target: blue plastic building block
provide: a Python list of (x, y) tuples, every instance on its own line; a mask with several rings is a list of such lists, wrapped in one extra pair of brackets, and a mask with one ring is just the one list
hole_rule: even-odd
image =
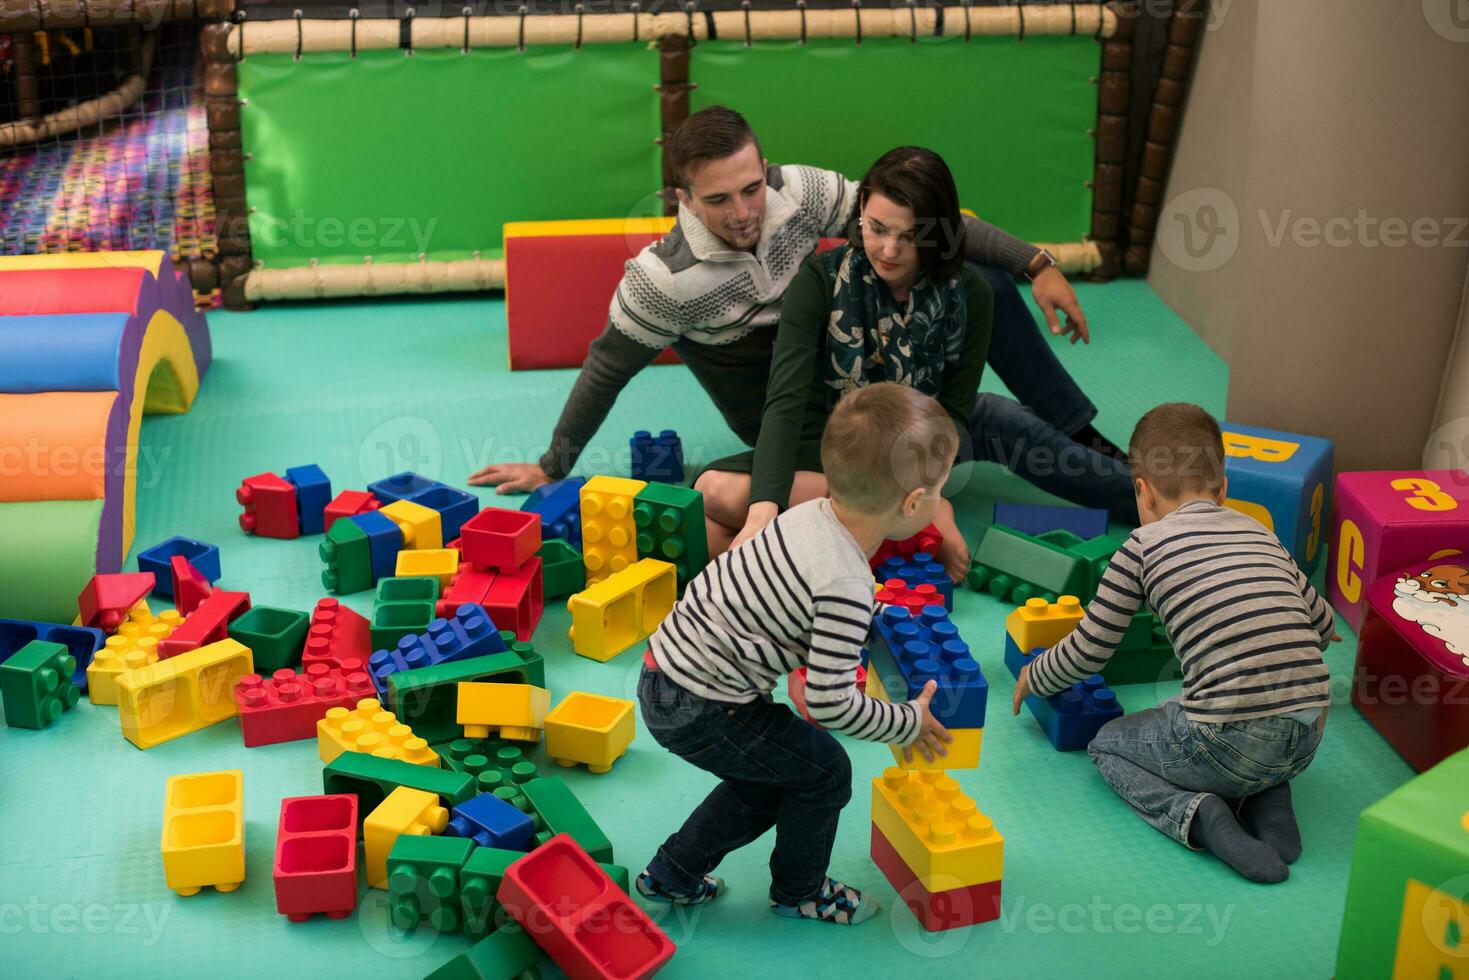
[(175, 555), (183, 555), (212, 585), (221, 577), (220, 553), (217, 546), (182, 536), (174, 536), (139, 552), (137, 560), (139, 572), (152, 572), (156, 578), (152, 594), (164, 599), (173, 600), (171, 558)]
[(1056, 530), (1068, 530), (1084, 540), (1107, 534), (1109, 516), (1106, 510), (1069, 507), (997, 502), (994, 506), (993, 523), (1008, 527), (1032, 535), (1037, 535)]
[(947, 727), (969, 729), (984, 727), (988, 690), (987, 681), (945, 610), (938, 606), (928, 606), (915, 618), (902, 608), (888, 606), (877, 620), (877, 641), (872, 645), (868, 669), (877, 671), (880, 682), (893, 700), (915, 698), (930, 678), (939, 683), (930, 707), (935, 717)]
[(29, 643), (36, 640), (64, 645), (76, 664), (70, 681), (83, 693), (87, 690), (86, 670), (92, 662), (96, 653), (105, 644), (106, 636), (101, 629), (14, 619), (0, 619), (0, 664)]
[(397, 557), (403, 545), (403, 532), (395, 522), (378, 511), (370, 511), (345, 518), (355, 523), (368, 537), (371, 559), (372, 574), (374, 581), (395, 576)]
[(586, 482), (585, 478), (574, 477), (548, 484), (533, 491), (519, 509), (538, 513), (541, 518), (543, 539), (560, 538), (580, 551), (582, 543), (580, 513), (580, 495), (582, 487)]
[(447, 543), (458, 537), (463, 524), (480, 511), (480, 500), (474, 495), (447, 485), (438, 484), (409, 498), (413, 502), (436, 511), (441, 515), (442, 540)]
[(472, 839), (478, 846), (520, 851), (529, 850), (536, 832), (533, 818), (493, 793), (483, 793), (452, 808), (452, 817), (443, 833), (448, 835)]
[(324, 511), (332, 497), (330, 480), (318, 465), (312, 464), (288, 468), (285, 475), (287, 481), (294, 485), (300, 523), (300, 533), (304, 535), (324, 533)]
[[(1093, 675), (1064, 691), (1046, 698), (1035, 695), (1028, 696), (1025, 703), (1057, 751), (1073, 751), (1086, 748), (1102, 726), (1124, 714), (1124, 709), (1101, 675)], [(1017, 680), (1022, 667), (1044, 652), (1043, 647), (1022, 653), (1007, 634), (1006, 641), (1005, 664)]]
[(425, 633), (401, 637), (394, 650), (378, 650), (369, 658), (368, 671), (382, 701), (387, 704), (387, 677), (393, 673), (473, 658), (506, 651), (508, 647), (484, 608), (477, 604), (460, 605), (451, 619), (434, 619)]
[(629, 441), (631, 452), (631, 478), (637, 480), (681, 484), (684, 479), (683, 453), (681, 441), (675, 430), (663, 429), (656, 438), (647, 430), (638, 430)]
[(944, 609), (952, 613), (953, 607), (954, 583), (949, 577), (943, 565), (935, 560), (933, 556), (925, 552), (917, 552), (909, 560), (897, 555), (888, 559), (880, 565), (875, 574), (880, 583), (892, 578), (901, 579), (911, 589), (923, 584), (932, 584), (944, 599)]
[(439, 485), (438, 482), (411, 472), (406, 471), (369, 484), (368, 490), (384, 504), (406, 499), (412, 500), (422, 493)]

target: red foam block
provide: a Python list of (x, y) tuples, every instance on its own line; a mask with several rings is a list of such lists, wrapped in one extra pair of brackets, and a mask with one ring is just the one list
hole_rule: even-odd
[(176, 609), (182, 615), (187, 617), (212, 593), (213, 587), (202, 573), (183, 555), (175, 555), (170, 558), (173, 595)]
[(463, 524), (460, 531), (461, 553), (464, 559), (482, 570), (513, 572), (520, 570), (538, 551), (542, 542), (540, 515), (534, 512), (489, 507), (482, 510)]
[(314, 609), (302, 656), (303, 669), (318, 663), (331, 667), (339, 667), (349, 660), (365, 663), (372, 653), (369, 620), (332, 597), (324, 597), (318, 601)]
[(927, 931), (939, 931), (991, 921), (999, 917), (1001, 902), (1001, 880), (931, 892), (915, 874), (874, 823), (871, 834), (871, 857), (904, 902)]
[(216, 589), (201, 602), (170, 635), (158, 642), (159, 659), (166, 659), (227, 638), (228, 624), (250, 608), (249, 593)]

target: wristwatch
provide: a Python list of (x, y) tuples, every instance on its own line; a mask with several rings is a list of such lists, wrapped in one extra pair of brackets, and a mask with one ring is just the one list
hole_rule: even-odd
[(1046, 249), (1041, 249), (1031, 260), (1024, 272), (1025, 278), (1032, 282), (1043, 272), (1048, 268), (1056, 267), (1057, 263), (1054, 257)]

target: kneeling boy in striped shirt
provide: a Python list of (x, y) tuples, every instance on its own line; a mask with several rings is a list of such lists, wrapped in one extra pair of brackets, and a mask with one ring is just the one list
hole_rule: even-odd
[[(773, 911), (783, 916), (855, 925), (876, 913), (877, 901), (827, 875), (840, 812), (851, 797), (851, 767), (846, 752), (829, 731), (915, 748), (928, 760), (943, 754), (950, 735), (929, 711), (933, 681), (910, 703), (889, 703), (870, 698), (856, 688), (855, 676), (874, 613), (874, 582), (868, 561), (883, 540), (907, 538), (931, 522), (958, 447), (955, 425), (937, 401), (904, 384), (876, 383), (847, 394), (835, 407), (824, 430), (821, 454), (831, 496), (792, 507), (742, 546), (719, 557), (699, 575), (650, 639), (638, 689), (645, 726), (661, 746), (722, 780), (676, 832), (665, 841), (635, 885), (650, 900), (687, 904), (709, 901), (723, 891), (723, 881), (711, 874), (726, 855), (776, 828), (769, 896)], [(807, 665), (807, 707), (821, 727), (811, 726), (770, 696), (777, 679)]]
[(1336, 640), (1331, 612), (1272, 532), (1253, 519), (1222, 506), (1226, 494), (1221, 433), (1216, 421), (1198, 406), (1173, 402), (1153, 409), (1140, 420), (1131, 440), (1129, 458), (1142, 525), (1116, 553), (1100, 581), (1098, 594), (1073, 632), (1022, 670), (1015, 689), (1014, 712), (1027, 694), (1052, 695), (1099, 671), (1116, 650), (1132, 618), (1145, 601), (1159, 615), (1184, 670), (1182, 698), (1108, 722), (1088, 747), (1094, 764), (1118, 794), (1151, 825), (1190, 848), (1208, 850), (1253, 882), (1283, 882), (1303, 847), (1291, 804), (1290, 781), (1311, 763), (1320, 741), (1329, 700), (1328, 673), (1320, 652)]

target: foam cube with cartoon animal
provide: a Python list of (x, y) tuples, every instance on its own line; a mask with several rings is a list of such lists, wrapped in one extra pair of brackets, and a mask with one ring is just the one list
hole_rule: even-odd
[(1319, 561), (1324, 549), (1328, 506), (1327, 488), (1333, 469), (1334, 446), (1331, 440), (1227, 422), (1221, 425), (1225, 454), (1225, 469), (1228, 482), (1226, 505), (1248, 515), (1274, 531), (1298, 565), (1310, 575)]
[(1353, 703), (1410, 765), (1420, 772), (1469, 745), (1469, 561), (1426, 561), (1374, 582), (1367, 592), (1367, 615), (1360, 631), (1352, 695)]
[(1360, 630), (1366, 615), (1366, 591), (1379, 579), (1412, 565), (1469, 553), (1469, 474), (1455, 470), (1431, 471), (1377, 471), (1342, 473), (1337, 476), (1333, 498), (1334, 518), (1327, 580), (1329, 601), (1354, 630)]

